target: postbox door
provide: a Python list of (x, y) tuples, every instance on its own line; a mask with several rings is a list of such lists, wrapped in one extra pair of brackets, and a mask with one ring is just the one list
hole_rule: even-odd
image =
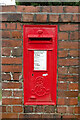
[(57, 26), (55, 25), (25, 25), (24, 28), (24, 43), (23, 41), (24, 46), (23, 51), (24, 49), (24, 56), (23, 54), (24, 60), (23, 68), (24, 76), (24, 104), (27, 105), (56, 105), (56, 90), (57, 72)]
[(55, 103), (55, 99), (54, 98), (56, 97), (54, 92), (56, 91), (53, 89), (57, 89), (55, 88), (56, 86), (55, 87), (55, 82), (54, 78), (55, 79), (53, 75), (54, 71), (54, 67), (53, 65), (54, 61), (54, 57), (53, 50), (28, 50), (28, 67), (29, 67), (28, 71), (29, 69), (28, 74), (28, 79), (29, 79), (26, 85), (27, 89), (28, 90), (26, 94), (27, 94), (27, 100), (28, 104), (53, 104)]

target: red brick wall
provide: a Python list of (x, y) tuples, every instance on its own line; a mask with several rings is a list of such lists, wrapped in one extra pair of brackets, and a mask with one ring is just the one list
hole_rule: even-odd
[[(59, 119), (66, 118), (79, 118), (80, 113), (79, 112), (78, 91), (79, 71), (79, 61), (78, 61), (80, 49), (79, 46), (79, 23), (78, 25), (79, 19), (79, 15), (78, 6), (42, 6), (33, 7), (31, 6), (4, 6), (6, 7), (2, 7), (2, 22), (1, 26), (2, 32), (2, 97), (3, 95), (2, 104), (2, 110), (3, 114), (2, 117), (5, 118), (61, 118)], [(38, 106), (30, 105), (32, 106), (24, 106), (24, 102), (23, 83), (23, 32), (23, 25), (25, 24), (45, 24), (54, 25), (54, 24), (58, 25), (58, 52), (57, 59), (58, 57), (57, 67), (58, 71), (57, 72), (58, 75), (57, 80), (57, 105), (55, 106), (48, 105)]]

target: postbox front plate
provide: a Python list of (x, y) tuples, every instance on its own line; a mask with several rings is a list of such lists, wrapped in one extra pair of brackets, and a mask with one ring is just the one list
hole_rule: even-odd
[(57, 26), (55, 25), (24, 25), (24, 34), (23, 51), (24, 51), (23, 56), (23, 62), (24, 80), (24, 104), (27, 105), (55, 105), (56, 103), (56, 88), (57, 64)]

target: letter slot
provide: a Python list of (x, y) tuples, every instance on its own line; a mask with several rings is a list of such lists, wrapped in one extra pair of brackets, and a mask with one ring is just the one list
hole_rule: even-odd
[(50, 38), (29, 38), (29, 43), (51, 43), (52, 41), (52, 39)]

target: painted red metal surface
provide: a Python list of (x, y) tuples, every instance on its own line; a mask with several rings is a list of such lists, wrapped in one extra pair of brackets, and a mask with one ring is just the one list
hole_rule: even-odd
[[(27, 105), (55, 105), (56, 103), (56, 93), (57, 75), (57, 25), (24, 25), (24, 33), (23, 50), (23, 69), (24, 87), (24, 104)], [(42, 59), (42, 61), (39, 60)]]

